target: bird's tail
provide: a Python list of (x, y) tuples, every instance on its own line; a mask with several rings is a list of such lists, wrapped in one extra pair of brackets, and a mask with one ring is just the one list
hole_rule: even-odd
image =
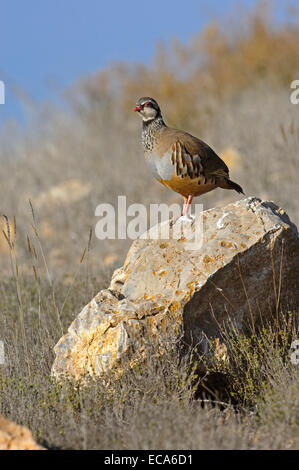
[(226, 180), (222, 180), (220, 184), (220, 187), (224, 189), (234, 190), (238, 192), (239, 193), (245, 194), (241, 186), (234, 182), (229, 179), (224, 179)]

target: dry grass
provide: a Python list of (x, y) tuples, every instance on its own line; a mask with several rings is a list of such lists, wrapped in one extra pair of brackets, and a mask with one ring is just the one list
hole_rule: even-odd
[[(58, 384), (49, 375), (53, 359), (53, 347), (60, 335), (51, 287), (48, 283), (22, 278), (19, 286), (24, 310), (27, 350), (22, 340), (22, 330), (19, 315), (19, 303), (15, 287), (15, 280), (2, 281), (0, 304), (1, 313), (0, 326), (1, 336), (5, 343), (6, 363), (0, 367), (0, 412), (19, 423), (26, 425), (32, 430), (35, 438), (48, 448), (76, 449), (298, 449), (299, 413), (299, 380), (298, 369), (289, 362), (289, 341), (295, 338), (290, 322), (285, 322), (282, 326), (281, 338), (285, 338), (277, 349), (275, 344), (276, 334), (269, 328), (265, 328), (260, 335), (249, 338), (235, 335), (230, 338), (230, 363), (218, 363), (209, 366), (209, 372), (223, 372), (229, 376), (229, 384), (219, 406), (209, 394), (194, 397), (199, 379), (187, 353), (182, 356), (178, 346), (171, 337), (165, 338), (163, 356), (158, 355), (151, 344), (146, 349), (146, 358), (140, 366), (126, 369), (121, 379), (112, 374), (105, 379), (106, 386), (100, 379), (83, 385), (74, 384), (67, 380)], [(60, 309), (64, 304), (62, 323), (64, 331), (80, 308), (100, 286), (93, 279), (87, 286), (85, 280), (81, 279), (76, 281), (70, 294), (67, 287), (61, 282), (55, 285), (55, 304)]]

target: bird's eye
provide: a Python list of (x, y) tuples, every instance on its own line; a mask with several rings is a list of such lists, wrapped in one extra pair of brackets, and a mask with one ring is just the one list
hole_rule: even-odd
[(147, 102), (143, 105), (146, 106), (151, 106), (151, 103), (149, 102)]

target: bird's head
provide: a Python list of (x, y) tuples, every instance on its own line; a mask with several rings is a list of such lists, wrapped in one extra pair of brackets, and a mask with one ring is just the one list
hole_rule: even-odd
[(160, 116), (161, 116), (161, 113), (160, 108), (158, 104), (153, 98), (147, 97), (143, 97), (138, 100), (134, 109), (135, 112), (138, 112), (141, 117), (142, 117), (143, 121), (150, 121), (155, 119)]

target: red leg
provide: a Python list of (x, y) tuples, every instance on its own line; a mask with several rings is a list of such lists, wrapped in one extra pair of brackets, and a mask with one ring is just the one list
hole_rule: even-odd
[(190, 207), (193, 197), (193, 195), (189, 195), (187, 199), (186, 198), (184, 203), (182, 215), (184, 216), (188, 216), (189, 207)]
[(172, 218), (170, 221), (170, 226), (173, 226), (176, 221), (182, 216), (186, 216), (188, 215), (188, 211), (193, 197), (192, 195), (189, 195), (188, 198), (184, 198), (184, 202), (183, 207), (181, 214), (179, 214), (173, 217)]

